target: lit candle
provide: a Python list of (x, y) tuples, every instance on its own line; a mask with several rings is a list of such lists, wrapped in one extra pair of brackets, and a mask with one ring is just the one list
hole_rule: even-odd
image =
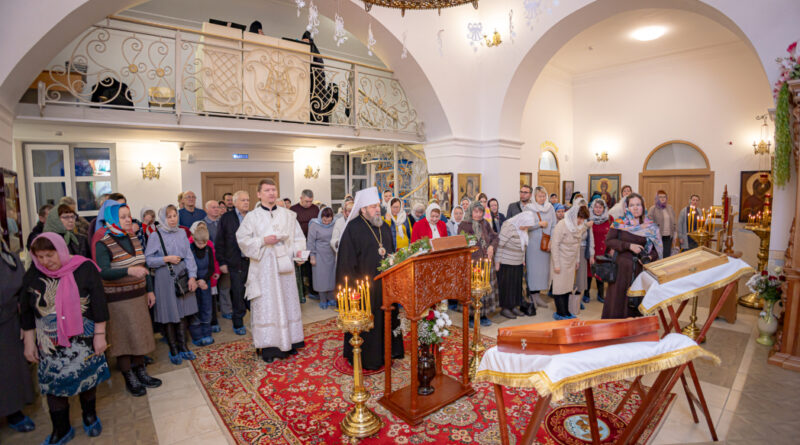
[(367, 308), (367, 312), (371, 314), (371, 303), (370, 286), (368, 280), (366, 283), (366, 293), (367, 297), (366, 302)]

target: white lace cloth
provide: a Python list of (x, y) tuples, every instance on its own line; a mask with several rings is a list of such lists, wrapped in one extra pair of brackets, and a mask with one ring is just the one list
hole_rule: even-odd
[(645, 296), (638, 309), (644, 314), (651, 314), (659, 309), (693, 297), (704, 290), (720, 288), (741, 277), (750, 275), (755, 272), (752, 267), (740, 259), (728, 257), (727, 263), (665, 283), (661, 284), (649, 273), (644, 271), (638, 275), (627, 292), (628, 296)]
[(602, 383), (633, 377), (674, 367), (698, 357), (708, 357), (717, 362), (718, 358), (702, 349), (690, 338), (682, 334), (670, 333), (658, 342), (638, 342), (613, 345), (570, 353), (551, 355), (536, 355), (502, 352), (495, 346), (486, 351), (480, 362), (476, 376), (476, 382), (490, 382), (512, 387), (534, 387), (541, 396), (552, 395), (554, 400), (559, 400), (569, 393), (579, 391)]

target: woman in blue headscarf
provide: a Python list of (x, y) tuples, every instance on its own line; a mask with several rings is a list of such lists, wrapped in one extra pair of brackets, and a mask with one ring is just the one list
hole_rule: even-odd
[(109, 310), (110, 320), (108, 326), (109, 344), (113, 345), (109, 353), (117, 359), (118, 366), (124, 377), (126, 388), (131, 394), (138, 397), (146, 394), (146, 388), (154, 388), (161, 385), (161, 381), (149, 376), (146, 371), (144, 356), (154, 350), (155, 346), (149, 309), (155, 302), (152, 279), (146, 266), (146, 260), (142, 246), (133, 230), (131, 212), (127, 205), (115, 201), (105, 207), (102, 215), (106, 230), (103, 236), (96, 244), (96, 261), (100, 269)]

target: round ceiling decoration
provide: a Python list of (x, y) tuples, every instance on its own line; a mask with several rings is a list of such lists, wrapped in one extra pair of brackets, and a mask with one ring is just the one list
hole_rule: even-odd
[(471, 3), (476, 10), (478, 7), (478, 0), (364, 0), (365, 10), (369, 11), (373, 5), (381, 6), (391, 8), (400, 9), (403, 16), (406, 10), (427, 10), (447, 8), (461, 5)]

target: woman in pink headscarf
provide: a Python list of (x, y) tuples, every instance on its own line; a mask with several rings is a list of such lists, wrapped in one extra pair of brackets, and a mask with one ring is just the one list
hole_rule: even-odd
[(55, 233), (44, 233), (36, 238), (31, 245), (34, 266), (27, 271), (24, 280), (26, 284), (20, 292), (21, 325), (24, 332), (24, 353), (27, 360), (38, 364), (38, 380), (42, 393), (46, 395), (53, 428), (45, 443), (61, 444), (71, 440), (75, 433), (69, 422), (69, 396), (79, 395), (84, 429), (89, 437), (99, 436), (103, 429), (95, 409), (95, 386), (109, 378), (110, 374), (104, 353), (107, 347), (105, 335), (109, 315), (100, 273), (96, 265), (85, 257), (70, 254), (63, 238)]

